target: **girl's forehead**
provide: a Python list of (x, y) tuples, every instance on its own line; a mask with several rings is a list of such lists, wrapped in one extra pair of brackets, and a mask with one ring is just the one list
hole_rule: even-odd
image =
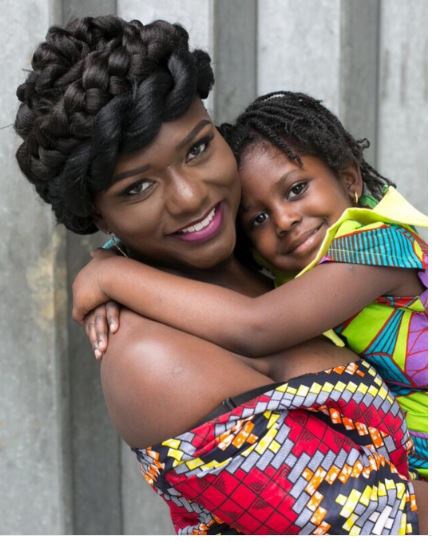
[(239, 169), (240, 178), (246, 179), (249, 177), (255, 177), (265, 173), (270, 174), (281, 169), (289, 171), (294, 170), (301, 169), (301, 165), (293, 161), (281, 150), (267, 142), (260, 141), (250, 146), (246, 151), (242, 157)]

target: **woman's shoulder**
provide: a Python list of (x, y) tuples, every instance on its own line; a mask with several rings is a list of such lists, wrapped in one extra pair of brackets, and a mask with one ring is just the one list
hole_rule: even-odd
[[(101, 362), (101, 380), (107, 406), (112, 422), (123, 438), (132, 447), (141, 448), (152, 445), (190, 428), (225, 397), (225, 386), (229, 390), (230, 376), (220, 368), (223, 362), (233, 368), (233, 355), (206, 341), (160, 323), (142, 317), (126, 309), (121, 309), (119, 330), (109, 337), (108, 348)], [(209, 395), (206, 376), (210, 375), (212, 386)]]
[(155, 408), (158, 401), (158, 395), (163, 387), (167, 377), (162, 361), (170, 347), (169, 328), (141, 316), (126, 309), (122, 309), (120, 316), (120, 324), (119, 329), (116, 333), (109, 336), (108, 349), (101, 362), (101, 380), (106, 403), (112, 422), (125, 441), (132, 446), (151, 444), (156, 437), (158, 423), (163, 430), (163, 418)]

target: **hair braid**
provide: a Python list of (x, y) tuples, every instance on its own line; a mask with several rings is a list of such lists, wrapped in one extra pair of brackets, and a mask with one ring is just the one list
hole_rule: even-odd
[(94, 233), (97, 229), (93, 221), (93, 200), (95, 192), (108, 189), (119, 153), (131, 153), (149, 144), (159, 132), (162, 123), (178, 118), (185, 113), (196, 97), (206, 98), (214, 82), (209, 56), (201, 50), (189, 51), (188, 32), (179, 25), (160, 20), (147, 25), (135, 20), (128, 22), (112, 15), (101, 17), (87, 17), (74, 20), (63, 28), (56, 26), (50, 27), (45, 41), (38, 46), (32, 58), (32, 70), (23, 84), (18, 87), (17, 96), (21, 103), (16, 117), (15, 128), (23, 140), (17, 151), (17, 157), (20, 167), (42, 198), (51, 204), (58, 220), (76, 233)]
[(370, 146), (367, 139), (355, 140), (344, 128), (338, 118), (323, 106), (321, 102), (303, 93), (285, 92), (273, 92), (258, 98), (238, 117), (234, 125), (224, 124), (220, 129), (230, 145), (240, 165), (242, 157), (251, 145), (263, 140), (267, 141), (282, 151), (291, 160), (301, 164), (301, 154), (310, 154), (315, 155), (337, 174), (352, 163), (358, 164), (364, 182), (368, 190), (374, 197), (381, 198), (387, 185), (394, 185), (394, 183), (377, 172), (364, 158), (363, 151)]

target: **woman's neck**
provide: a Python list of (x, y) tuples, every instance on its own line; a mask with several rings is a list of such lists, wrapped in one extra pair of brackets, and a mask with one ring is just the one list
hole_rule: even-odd
[(170, 273), (182, 276), (231, 289), (238, 292), (251, 297), (255, 297), (261, 295), (269, 290), (273, 287), (272, 281), (257, 272), (250, 269), (243, 264), (233, 255), (226, 260), (209, 269), (195, 269), (191, 268), (185, 269), (176, 269), (153, 262), (146, 261), (130, 251), (129, 256), (142, 262)]
[(248, 296), (253, 297), (259, 296), (272, 288), (272, 282), (268, 279), (256, 272), (252, 271), (242, 264), (233, 255), (232, 257), (213, 268), (208, 270), (189, 270), (185, 276), (208, 283), (214, 284), (231, 289)]

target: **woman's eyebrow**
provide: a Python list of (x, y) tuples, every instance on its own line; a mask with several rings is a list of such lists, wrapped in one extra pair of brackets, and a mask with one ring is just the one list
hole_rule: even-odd
[(145, 171), (149, 169), (150, 165), (145, 165), (140, 167), (120, 173), (114, 176), (113, 175), (112, 181), (113, 183), (128, 177), (131, 176), (136, 175)]
[(211, 123), (209, 119), (201, 119), (195, 126), (176, 146), (175, 148), (177, 151), (184, 147), (185, 146), (191, 143), (195, 137), (200, 131), (204, 126)]
[[(209, 119), (203, 119), (198, 122), (192, 130), (176, 145), (175, 149), (179, 150), (185, 146), (192, 142), (195, 137), (205, 125), (212, 123)], [(143, 166), (114, 175), (112, 179), (113, 183), (128, 177), (142, 173), (149, 169), (151, 165), (143, 165)]]

